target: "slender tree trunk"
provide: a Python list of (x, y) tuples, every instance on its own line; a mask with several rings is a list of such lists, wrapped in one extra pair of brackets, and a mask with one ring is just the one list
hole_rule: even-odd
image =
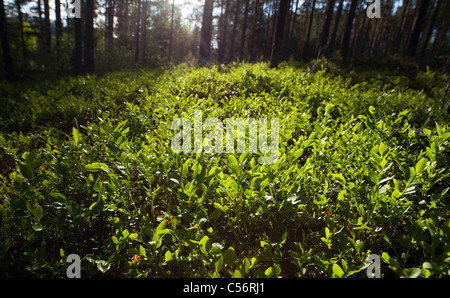
[(23, 14), (22, 12), (20, 0), (16, 0), (15, 2), (18, 12), (19, 29), (20, 33), (21, 44), (23, 57), (24, 57), (27, 55), (27, 51), (24, 34), (23, 23)]
[[(136, 25), (135, 44), (135, 57), (134, 62), (136, 66), (139, 62), (139, 58), (140, 34), (140, 20), (141, 0), (138, 0), (137, 15)], [(170, 43), (169, 50), (169, 62), (171, 58), (170, 56), (171, 50), (171, 45)]]
[(278, 11), (278, 15), (275, 30), (275, 36), (273, 40), (271, 55), (270, 62), (270, 67), (277, 67), (284, 59), (283, 54), (284, 48), (283, 50), (284, 39), (286, 31), (285, 29), (286, 25), (286, 21), (289, 11), (290, 4), (290, 0), (280, 0), (279, 5)]
[(244, 60), (245, 46), (245, 40), (247, 25), (248, 14), (249, 8), (249, 0), (246, 0), (244, 15), (243, 26), (241, 34), (240, 54), (239, 62)]
[(214, 6), (214, 0), (205, 0), (202, 23), (201, 34), (200, 47), (199, 49), (200, 63), (203, 64), (210, 61), (211, 57), (211, 50), (212, 28), (212, 14)]
[(423, 43), (421, 53), (424, 54), (425, 54), (429, 41), (431, 37), (433, 28), (436, 20), (439, 9), (439, 7), (442, 1), (441, 0), (437, 0), (436, 4), (434, 8), (429, 22), (427, 28), (425, 32), (426, 32), (425, 38)]
[(304, 44), (303, 53), (303, 58), (306, 59), (307, 59), (308, 55), (308, 49), (310, 36), (312, 25), (314, 15), (315, 7), (316, 0), (313, 0), (311, 8), (311, 12), (310, 15), (308, 28), (306, 38), (306, 40)]
[(335, 0), (328, 0), (326, 5), (325, 14), (325, 18), (320, 35), (317, 51), (318, 55), (325, 54), (327, 51), (327, 44), (329, 32), (330, 27), (335, 5)]
[(335, 22), (333, 30), (331, 37), (329, 41), (329, 45), (327, 48), (328, 53), (332, 53), (334, 51), (336, 42), (336, 38), (338, 29), (343, 7), (343, 0), (340, 0), (339, 5), (337, 10)]
[(348, 52), (350, 44), (350, 41), (353, 23), (354, 18), (356, 9), (358, 2), (358, 0), (352, 0), (351, 2), (349, 14), (346, 23), (344, 30), (344, 34), (342, 43), (341, 52), (343, 59), (343, 64), (345, 65), (347, 64)]
[(287, 39), (287, 54), (289, 57), (292, 53), (292, 46), (293, 34), (296, 23), (299, 0), (297, 0), (295, 4), (295, 10), (293, 11), (293, 15), (291, 21), (289, 32), (289, 36)]
[(445, 42), (446, 38), (446, 34), (448, 30), (449, 26), (449, 20), (448, 16), (450, 15), (450, 1), (448, 0), (446, 2), (446, 4), (445, 9), (441, 23), (437, 31), (435, 40), (433, 44), (432, 52), (432, 56), (439, 55), (442, 47)]
[(84, 72), (89, 73), (94, 72), (95, 69), (94, 58), (95, 41), (94, 38), (94, 13), (95, 9), (94, 2), (96, 0), (86, 0), (86, 8), (85, 27), (85, 31), (84, 54)]
[(111, 0), (108, 0), (107, 3), (107, 47), (109, 51), (111, 51), (113, 46), (113, 42), (114, 24), (114, 17), (115, 5), (115, 1)]
[(142, 38), (142, 62), (145, 66), (146, 62), (146, 58), (147, 38), (147, 21), (148, 5), (148, 1), (146, 0), (144, 0), (143, 6), (142, 21), (142, 34), (141, 32)]
[(4, 6), (4, 1), (0, 0), (0, 37), (2, 46), (2, 50), (3, 62), (6, 73), (6, 77), (9, 81), (10, 80), (14, 79), (15, 75), (14, 74), (14, 64), (12, 58), (7, 29), (6, 18)]
[(40, 35), (39, 37), (42, 48), (45, 48), (45, 30), (43, 21), (42, 16), (41, 0), (38, 0), (37, 3), (37, 8), (39, 24), (39, 31)]
[(410, 10), (411, 0), (405, 0), (403, 3), (403, 8), (400, 20), (400, 25), (396, 34), (391, 53), (397, 52), (401, 52), (399, 50), (401, 44), (402, 36), (404, 32), (405, 27), (408, 14), (409, 10)]
[(237, 27), (238, 20), (240, 8), (240, 0), (237, 0), (236, 5), (235, 13), (233, 23), (233, 28), (232, 33), (230, 46), (229, 51), (228, 62), (231, 62), (233, 59), (234, 61), (234, 54), (235, 42)]
[(45, 24), (45, 47), (48, 52), (50, 51), (51, 47), (51, 32), (50, 13), (49, 0), (44, 0), (44, 4)]
[(60, 44), (63, 31), (62, 21), (61, 16), (61, 5), (60, 0), (55, 0), (55, 18), (56, 36), (56, 40), (58, 47)]
[(228, 21), (230, 0), (224, 0), (225, 2), (225, 6), (222, 18), (223, 18), (222, 23), (222, 32), (220, 40), (219, 53), (218, 58), (219, 62), (224, 62), (226, 59), (227, 40), (228, 28)]
[(268, 29), (266, 33), (266, 40), (264, 52), (264, 59), (269, 60), (271, 55), (272, 46), (275, 33), (275, 29), (277, 16), (277, 1), (280, 1), (278, 0), (273, 0), (271, 1), (270, 2), (270, 7), (269, 11), (271, 11), (271, 15), (269, 19)]
[(252, 62), (256, 61), (256, 52), (257, 32), (257, 20), (259, 5), (259, 0), (255, 0), (254, 10), (253, 15), (251, 30), (250, 39), (249, 38), (250, 47), (249, 45), (250, 51), (250, 61)]
[(78, 75), (78, 74), (82, 74), (83, 70), (82, 52), (83, 48), (82, 45), (83, 41), (82, 26), (83, 26), (81, 18), (75, 18), (74, 20), (75, 46), (73, 57), (73, 61), (74, 73)]
[(423, 28), (424, 23), (430, 0), (421, 0), (419, 8), (413, 24), (409, 42), (407, 47), (406, 54), (411, 56), (415, 56), (421, 32)]

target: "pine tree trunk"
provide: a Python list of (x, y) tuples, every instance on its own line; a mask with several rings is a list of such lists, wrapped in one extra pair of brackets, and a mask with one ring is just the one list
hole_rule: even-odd
[(422, 54), (425, 54), (428, 44), (432, 34), (433, 29), (437, 16), (439, 9), (439, 7), (442, 1), (441, 0), (437, 0), (437, 2), (434, 8), (429, 22), (427, 28), (425, 32), (426, 32), (425, 38), (423, 44), (421, 51)]
[(245, 48), (245, 40), (247, 25), (248, 14), (249, 8), (249, 0), (246, 0), (244, 15), (243, 25), (241, 35), (240, 54), (239, 62), (244, 60)]
[(49, 52), (51, 48), (51, 32), (50, 13), (49, 0), (44, 0), (44, 4), (45, 24), (45, 50)]
[(284, 42), (284, 38), (286, 34), (286, 21), (288, 16), (290, 4), (290, 0), (280, 0), (278, 9), (278, 13), (273, 42), (272, 44), (272, 48), (270, 62), (270, 67), (276, 67), (286, 58), (283, 55), (284, 50), (283, 46)]
[(233, 28), (232, 33), (230, 46), (229, 51), (228, 62), (230, 62), (235, 59), (234, 58), (235, 42), (237, 27), (238, 20), (240, 8), (240, 0), (237, 0), (236, 5), (235, 13), (233, 23)]
[(312, 4), (311, 11), (309, 19), (309, 23), (307, 32), (306, 39), (304, 44), (303, 53), (303, 58), (306, 59), (308, 58), (308, 49), (310, 36), (312, 25), (314, 15), (315, 7), (316, 0), (313, 0)]
[(448, 0), (447, 0), (445, 9), (441, 23), (438, 30), (437, 31), (435, 40), (433, 44), (432, 52), (432, 56), (439, 55), (442, 47), (445, 42), (446, 38), (446, 33), (448, 30), (449, 24), (449, 20), (448, 16), (450, 15), (450, 1)]
[(146, 0), (144, 0), (142, 18), (142, 34), (141, 32), (142, 38), (142, 62), (145, 66), (146, 62), (146, 58), (147, 38), (147, 21), (148, 5), (148, 1)]
[(421, 0), (421, 2), (416, 16), (412, 27), (412, 30), (409, 42), (407, 47), (406, 54), (411, 56), (415, 56), (421, 32), (423, 28), (424, 23), (430, 0)]
[(352, 29), (353, 22), (357, 5), (358, 4), (358, 0), (352, 0), (351, 2), (349, 14), (345, 25), (343, 38), (342, 43), (341, 52), (343, 60), (343, 64), (345, 65), (347, 64), (349, 45), (350, 47), (350, 41)]
[(327, 51), (327, 44), (329, 32), (330, 27), (335, 5), (335, 0), (328, 0), (326, 5), (325, 14), (325, 18), (320, 35), (318, 47), (317, 49), (318, 55), (325, 54)]
[(254, 10), (253, 15), (251, 30), (249, 41), (250, 45), (249, 47), (250, 49), (250, 61), (255, 63), (256, 59), (256, 53), (257, 33), (257, 20), (259, 5), (259, 0), (255, 0)]
[(107, 47), (109, 51), (111, 51), (113, 46), (113, 42), (114, 24), (114, 15), (115, 1), (111, 0), (108, 0), (107, 3), (108, 7), (107, 8)]
[(75, 46), (73, 58), (73, 63), (74, 73), (78, 75), (78, 74), (82, 74), (83, 70), (82, 47), (83, 40), (82, 27), (82, 19), (80, 18), (75, 18), (74, 20)]
[(3, 62), (5, 68), (6, 74), (6, 79), (11, 80), (15, 77), (14, 72), (14, 66), (12, 58), (8, 35), (7, 30), (6, 17), (4, 7), (4, 1), (0, 0), (0, 37), (2, 46), (2, 50)]
[(63, 29), (61, 15), (61, 10), (60, 6), (61, 6), (60, 0), (55, 0), (55, 19), (56, 35), (56, 39), (57, 45), (60, 45)]
[(211, 57), (211, 50), (212, 28), (212, 14), (214, 6), (214, 0), (205, 0), (203, 12), (202, 24), (201, 33), (201, 37), (199, 51), (199, 55), (200, 63), (203, 64), (210, 61)]
[[(139, 62), (139, 56), (140, 34), (140, 20), (141, 0), (138, 0), (137, 15), (136, 25), (135, 44), (135, 57), (134, 62), (136, 66)], [(171, 45), (170, 43), (169, 52), (169, 60), (170, 62), (170, 57)]]
[(94, 9), (95, 11), (94, 2), (96, 0), (86, 0), (86, 6), (85, 29), (84, 52), (84, 72), (89, 73), (94, 72), (95, 68), (94, 61), (94, 50), (95, 46), (94, 33)]
[(335, 22), (332, 34), (329, 42), (329, 46), (327, 48), (328, 54), (332, 53), (334, 51), (336, 43), (336, 38), (338, 29), (343, 7), (343, 0), (340, 0), (339, 5), (337, 10)]
[(22, 12), (20, 0), (16, 0), (15, 2), (18, 12), (19, 29), (20, 33), (21, 45), (23, 57), (25, 57), (27, 54), (27, 50), (24, 36), (23, 21), (23, 14)]

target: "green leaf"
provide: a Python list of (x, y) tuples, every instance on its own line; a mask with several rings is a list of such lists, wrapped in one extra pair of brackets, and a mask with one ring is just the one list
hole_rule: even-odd
[(81, 138), (81, 136), (78, 130), (74, 127), (73, 126), (72, 133), (75, 145), (76, 144), (78, 144)]
[(340, 266), (338, 264), (334, 263), (332, 267), (333, 272), (332, 277), (335, 278), (343, 278), (345, 277), (345, 273), (344, 272)]
[(97, 268), (103, 273), (104, 273), (110, 269), (111, 265), (111, 264), (106, 261), (102, 260), (98, 261), (97, 262)]
[(185, 177), (188, 171), (189, 165), (192, 161), (192, 159), (188, 159), (183, 165), (182, 167), (181, 176), (182, 178)]
[(216, 260), (214, 263), (215, 269), (217, 271), (221, 270), (223, 266), (224, 259), (223, 255), (220, 255)]
[(420, 268), (407, 268), (409, 269), (404, 269), (403, 271), (405, 275), (405, 277), (410, 278), (415, 278), (419, 277), (422, 272)]
[(166, 263), (172, 260), (173, 256), (173, 255), (168, 249), (165, 254), (165, 261)]
[(21, 174), (27, 179), (31, 179), (33, 176), (32, 170), (31, 170), (30, 166), (29, 166), (25, 164), (21, 164), (19, 167)]
[(27, 156), (25, 160), (25, 164), (29, 166), (31, 168), (36, 157), (36, 153), (33, 151), (31, 151)]
[(418, 174), (423, 172), (425, 168), (426, 164), (426, 160), (427, 159), (423, 158), (419, 160), (415, 167), (415, 172)]
[(97, 172), (101, 170), (107, 171), (110, 168), (104, 163), (93, 163), (91, 164), (85, 165), (85, 169), (90, 172)]
[(342, 174), (332, 174), (332, 176), (333, 180), (337, 181), (339, 183), (344, 186), (346, 185), (346, 180)]
[(236, 177), (240, 178), (242, 174), (242, 173), (237, 160), (232, 154), (228, 155), (228, 159), (230, 164), (229, 164), (231, 169), (236, 176)]
[(223, 256), (224, 256), (224, 262), (231, 267), (232, 266), (234, 265), (236, 259), (236, 255), (235, 251), (233, 247), (229, 247), (225, 252)]
[(270, 267), (266, 269), (264, 273), (266, 277), (272, 277), (274, 273), (273, 266), (270, 266)]
[(210, 251), (212, 246), (210, 240), (208, 236), (204, 236), (199, 242), (201, 251), (206, 254), (207, 253)]
[(386, 146), (382, 141), (379, 146), (379, 149), (378, 149), (381, 156), (382, 156), (386, 155), (384, 153), (388, 150)]
[(43, 209), (42, 207), (38, 205), (33, 211), (33, 214), (37, 221), (40, 221), (42, 219), (43, 215)]
[(49, 195), (54, 199), (55, 199), (56, 202), (58, 202), (62, 203), (67, 201), (66, 197), (63, 195), (59, 193), (50, 193)]

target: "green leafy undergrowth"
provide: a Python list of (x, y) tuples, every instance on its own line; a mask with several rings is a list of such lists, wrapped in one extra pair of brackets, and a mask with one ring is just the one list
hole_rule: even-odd
[[(125, 71), (98, 76), (81, 76), (26, 87), (2, 82), (0, 154), (0, 268), (3, 276), (66, 277), (67, 255), (74, 254), (81, 256), (82, 277), (365, 277), (369, 254), (378, 254), (382, 261), (381, 274), (386, 277), (442, 277), (450, 274), (449, 166), (450, 162), (448, 116), (442, 105), (446, 78), (437, 77), (429, 92), (411, 89), (407, 77), (391, 77), (388, 85), (383, 77), (356, 82), (323, 65), (298, 69), (287, 65), (272, 70), (265, 64), (243, 64), (205, 68), (178, 67), (164, 71)], [(225, 153), (175, 153), (170, 146), (176, 131), (170, 127), (175, 118), (183, 117), (193, 123), (195, 110), (202, 110), (203, 117), (232, 118), (279, 118), (279, 156), (273, 164), (260, 164), (261, 152)], [(421, 72), (416, 79), (434, 77)]]

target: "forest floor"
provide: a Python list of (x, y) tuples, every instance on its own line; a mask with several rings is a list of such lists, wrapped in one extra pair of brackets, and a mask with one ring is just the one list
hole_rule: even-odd
[[(202, 67), (177, 66), (166, 70), (132, 70), (21, 83), (0, 82), (0, 270), (2, 276), (65, 277), (70, 253), (80, 255), (82, 275), (88, 277), (364, 277), (370, 263), (365, 260), (371, 254), (380, 255), (382, 277), (441, 277), (450, 275), (450, 224), (449, 191), (450, 141), (449, 116), (443, 105), (449, 75), (428, 70), (406, 73), (357, 69), (344, 70), (327, 61), (316, 61), (314, 65), (294, 66), (286, 64), (271, 70), (265, 63)], [(236, 146), (225, 151), (227, 123), (239, 118), (256, 120), (258, 132), (241, 133), (247, 149)], [(176, 141), (183, 121), (195, 126), (183, 139), (193, 143), (177, 154)], [(212, 153), (211, 136), (224, 148)], [(201, 135), (194, 129), (200, 118), (204, 125)], [(203, 144), (203, 150), (194, 153), (196, 144)], [(275, 159), (264, 159), (270, 153)]]

